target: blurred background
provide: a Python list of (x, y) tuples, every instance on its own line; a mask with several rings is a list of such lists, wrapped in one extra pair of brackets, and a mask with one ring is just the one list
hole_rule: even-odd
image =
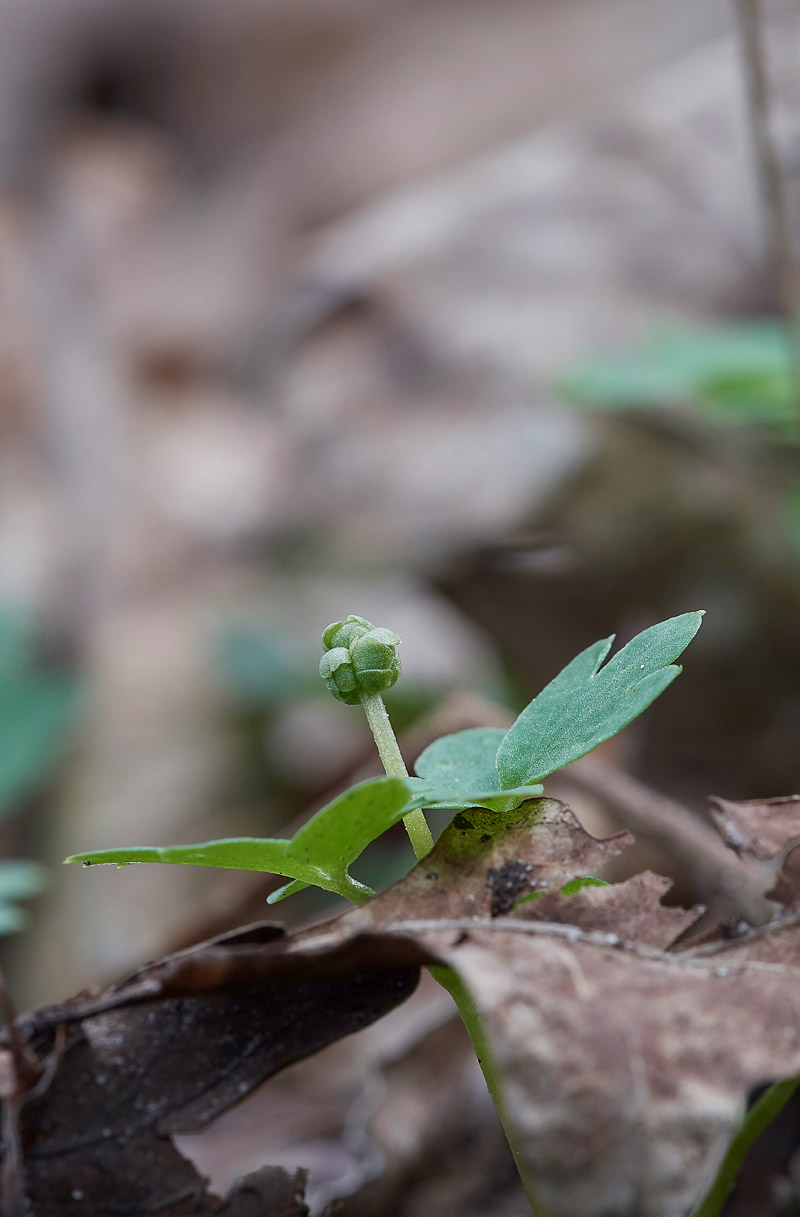
[[(512, 715), (582, 647), (615, 630), (622, 641), (657, 619), (700, 607), (709, 612), (680, 682), (611, 749), (613, 762), (700, 811), (710, 793), (741, 799), (800, 791), (800, 419), (760, 195), (737, 10), (728, 0), (279, 0), (136, 0), (0, 0), (0, 814), (0, 954), (19, 1005), (55, 1000), (200, 937), (266, 914), (264, 877), (186, 868), (62, 869), (63, 856), (86, 848), (183, 842), (237, 834), (282, 835), (374, 762), (361, 715), (330, 700), (316, 674), (321, 629), (351, 611), (400, 632), (405, 675), (388, 700), (410, 756), (436, 734)], [(762, 3), (774, 142), (790, 230), (800, 222), (797, 3)], [(401, 835), (374, 847), (372, 881), (395, 878), (410, 862)], [(294, 922), (327, 909), (305, 896), (276, 910)]]

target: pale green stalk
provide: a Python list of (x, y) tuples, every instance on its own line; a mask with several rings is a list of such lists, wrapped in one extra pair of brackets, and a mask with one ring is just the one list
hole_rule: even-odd
[(766, 1090), (747, 1112), (739, 1129), (732, 1140), (711, 1187), (692, 1213), (690, 1217), (718, 1217), (724, 1207), (748, 1152), (755, 1141), (769, 1126), (791, 1097), (800, 1082), (797, 1077), (773, 1084)]
[[(363, 692), (359, 696), (387, 776), (402, 778), (408, 778), (409, 774), (403, 759), (382, 698), (380, 694)], [(431, 833), (424, 815), (420, 809), (415, 809), (402, 818), (417, 860), (421, 860), (432, 850), (434, 843)]]
[(507, 1112), (500, 1078), (480, 1016), (473, 999), (462, 979), (455, 970), (444, 966), (429, 966), (429, 971), (434, 978), (452, 997), (458, 1009), (484, 1077), (488, 1091), (501, 1123), (534, 1217), (547, 1217), (536, 1194), (533, 1182), (526, 1170), (517, 1134)]
[[(453, 998), (468, 1034), (482, 1071), (491, 1098), (505, 1133), (534, 1217), (547, 1217), (536, 1197), (532, 1182), (526, 1175), (519, 1146), (513, 1126), (507, 1115), (500, 1080), (475, 1003), (459, 975), (452, 969), (442, 966), (433, 966), (428, 969), (436, 980)], [(363, 692), (360, 699), (387, 776), (405, 778), (409, 776), (381, 695)], [(434, 843), (426, 820), (420, 808), (405, 815), (403, 821), (416, 856), (419, 861), (430, 853)]]

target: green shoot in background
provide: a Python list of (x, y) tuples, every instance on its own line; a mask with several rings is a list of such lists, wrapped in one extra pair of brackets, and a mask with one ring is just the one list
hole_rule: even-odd
[[(0, 613), (0, 821), (15, 815), (46, 781), (64, 749), (77, 709), (77, 691), (74, 681), (66, 676), (43, 672), (37, 659), (31, 628), (14, 613)], [(0, 936), (16, 931), (23, 927), (25, 916), (17, 902), (40, 893), (44, 885), (45, 869), (32, 861), (11, 859), (0, 861)]]
[[(790, 450), (800, 443), (795, 386), (785, 325), (778, 320), (743, 320), (725, 325), (662, 332), (632, 351), (617, 355), (599, 355), (580, 360), (559, 378), (558, 387), (574, 404), (603, 410), (664, 409), (691, 409), (700, 420), (715, 427), (750, 427)], [(800, 470), (781, 487), (780, 526), (796, 550), (800, 553)]]

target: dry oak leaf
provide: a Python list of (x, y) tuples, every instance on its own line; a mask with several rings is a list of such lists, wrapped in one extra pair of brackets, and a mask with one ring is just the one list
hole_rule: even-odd
[[(505, 1091), (507, 1110), (549, 1217), (685, 1217), (710, 1183), (754, 1087), (800, 1071), (800, 923), (788, 917), (748, 933), (743, 939), (675, 956), (663, 950), (697, 913), (665, 908), (658, 902), (668, 881), (648, 873), (607, 888), (586, 888), (570, 898), (555, 890), (564, 880), (599, 869), (630, 842), (624, 834), (599, 843), (588, 836), (568, 809), (552, 800), (539, 800), (508, 816), (503, 831), (489, 840), (489, 813), (471, 810), (456, 817), (433, 851), (405, 880), (332, 926), (320, 927), (317, 949), (323, 949), (326, 934), (372, 929), (405, 936), (459, 973), (479, 1006)], [(504, 913), (497, 908), (499, 874), (522, 894), (547, 881), (549, 894)], [(762, 805), (753, 805), (742, 817), (754, 833)]]
[[(411, 995), (418, 979), (418, 967), (396, 963), (389, 943), (380, 961), (365, 969), (347, 941), (321, 963), (307, 958), (300, 968), (270, 951), (281, 939), (281, 928), (264, 924), (152, 964), (105, 993), (33, 1012), (16, 1020), (28, 1051), (44, 1064), (43, 1083), (5, 1096), (0, 1210), (5, 1217), (108, 1217), (110, 1211), (122, 1217), (206, 1217), (304, 1217), (303, 1179), (272, 1168), (247, 1177), (223, 1200), (209, 1192), (195, 1167), (177, 1151), (170, 1135), (198, 1131), (278, 1070), (375, 1020)], [(401, 941), (393, 954), (409, 952)], [(266, 956), (269, 967), (254, 966)]]
[(726, 843), (738, 853), (751, 855), (760, 860), (773, 864), (776, 880), (775, 887), (767, 893), (769, 897), (787, 906), (796, 907), (800, 892), (800, 795), (778, 798), (737, 802), (717, 797), (712, 798), (711, 816)]
[[(615, 935), (588, 934), (573, 927), (509, 920), (483, 924), (451, 921), (449, 932), (432, 922), (397, 924), (392, 931), (408, 934), (460, 974), (479, 1008), (502, 1081), (508, 1113), (547, 1217), (686, 1217), (707, 1188), (744, 1113), (747, 1094), (759, 1084), (800, 1073), (800, 965), (742, 958), (743, 944), (732, 944), (708, 957), (677, 955), (615, 941)], [(774, 938), (792, 942), (791, 956), (800, 956), (800, 925), (755, 932), (762, 945)]]
[[(505, 1107), (549, 1217), (685, 1217), (710, 1180), (742, 1116), (748, 1092), (757, 1084), (800, 1073), (800, 919), (786, 918), (741, 939), (675, 955), (633, 939), (669, 941), (676, 914), (657, 903), (664, 884), (647, 874), (606, 889), (584, 889), (582, 902), (554, 891), (565, 881), (595, 870), (625, 847), (629, 837), (592, 840), (562, 804), (538, 799), (504, 819), (480, 810), (461, 813), (410, 876), (367, 904), (289, 938), (265, 924), (156, 962), (107, 992), (22, 1017), (17, 1023), (29, 1049), (50, 1066), (46, 1085), (6, 1100), (4, 1119), (3, 1213), (106, 1215), (109, 1194), (127, 1217), (271, 1213), (271, 1199), (260, 1210), (257, 1178), (223, 1203), (205, 1191), (204, 1182), (177, 1152), (169, 1135), (200, 1128), (277, 1070), (375, 1019), (411, 995), (422, 963), (441, 963), (457, 970), (477, 1004), (505, 1093)], [(504, 906), (544, 881), (549, 895), (504, 912)], [(546, 900), (561, 923), (538, 920), (537, 905)], [(300, 1217), (303, 1202), (296, 1196), (285, 1212)], [(280, 1175), (283, 1194), (298, 1183)], [(608, 917), (606, 932), (581, 927), (601, 924)]]
[(561, 887), (575, 878), (602, 876), (604, 868), (634, 842), (627, 831), (601, 840), (589, 835), (566, 804), (554, 799), (534, 799), (504, 816), (475, 808), (459, 813), (441, 835), (432, 852), (407, 877), (359, 909), (346, 914), (350, 924), (372, 929), (406, 918), (423, 919), (471, 917), (494, 918), (510, 915), (526, 920), (560, 922), (588, 930), (612, 930), (623, 938), (665, 949), (696, 921), (702, 910), (667, 907), (659, 902), (671, 885), (670, 879), (647, 872), (608, 886), (584, 888), (571, 895), (561, 893)]

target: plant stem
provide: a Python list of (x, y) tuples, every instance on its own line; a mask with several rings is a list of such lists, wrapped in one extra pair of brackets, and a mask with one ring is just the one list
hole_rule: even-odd
[(488, 1091), (501, 1123), (534, 1217), (547, 1217), (537, 1197), (533, 1183), (526, 1172), (518, 1139), (505, 1107), (505, 1101), (499, 1076), (478, 1010), (471, 995), (456, 971), (444, 966), (429, 966), (429, 971), (434, 978), (452, 997), (458, 1009), (484, 1077)]
[(800, 301), (797, 261), (786, 189), (770, 123), (770, 91), (759, 0), (734, 0), (748, 97), (748, 106), (752, 141), (765, 218), (767, 254), (774, 277), (786, 334), (796, 409), (800, 412), (800, 335), (798, 316)]
[(690, 1217), (718, 1217), (732, 1189), (745, 1158), (754, 1142), (777, 1116), (796, 1089), (800, 1079), (794, 1078), (773, 1084), (760, 1097), (747, 1112), (739, 1129), (734, 1136), (710, 1189), (693, 1211)]
[[(402, 778), (408, 778), (409, 774), (403, 759), (382, 698), (380, 694), (361, 693), (360, 699), (387, 776)], [(417, 860), (421, 860), (432, 850), (434, 843), (431, 833), (424, 815), (420, 809), (415, 809), (402, 818)]]

